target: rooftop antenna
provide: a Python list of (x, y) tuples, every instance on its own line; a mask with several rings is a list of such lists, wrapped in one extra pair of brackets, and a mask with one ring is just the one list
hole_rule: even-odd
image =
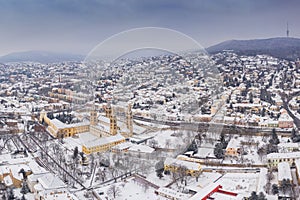
[(289, 30), (288, 21), (287, 24), (287, 31), (286, 32), (288, 38), (289, 36)]

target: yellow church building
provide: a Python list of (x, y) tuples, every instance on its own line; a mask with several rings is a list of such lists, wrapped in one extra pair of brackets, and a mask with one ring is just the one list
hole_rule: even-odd
[(40, 121), (44, 121), (48, 125), (47, 130), (56, 138), (64, 138), (73, 136), (80, 133), (85, 133), (87, 132), (91, 134), (95, 137), (94, 139), (89, 141), (85, 141), (82, 145), (82, 150), (85, 154), (89, 154), (97, 152), (103, 152), (108, 150), (112, 147), (125, 141), (125, 139), (133, 135), (133, 118), (131, 109), (131, 105), (129, 105), (126, 115), (126, 123), (119, 122), (122, 125), (118, 126), (117, 119), (113, 112), (112, 106), (108, 105), (104, 107), (105, 111), (105, 116), (100, 115), (93, 109), (90, 113), (90, 121), (71, 124), (66, 124), (57, 119), (49, 119), (46, 112), (41, 112), (40, 117)]

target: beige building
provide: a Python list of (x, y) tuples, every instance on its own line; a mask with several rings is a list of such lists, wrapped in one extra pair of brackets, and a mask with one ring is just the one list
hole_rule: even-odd
[(229, 142), (226, 148), (226, 150), (225, 155), (228, 156), (236, 156), (240, 155), (240, 142), (236, 139), (232, 138)]
[(278, 120), (278, 127), (281, 128), (292, 128), (294, 127), (294, 123), (292, 118), (290, 117), (286, 111), (284, 113), (283, 111)]
[(182, 168), (186, 170), (186, 174), (193, 176), (198, 176), (202, 171), (201, 165), (198, 163), (191, 162), (177, 159), (175, 159), (167, 157), (164, 163), (164, 170), (166, 171), (177, 172)]

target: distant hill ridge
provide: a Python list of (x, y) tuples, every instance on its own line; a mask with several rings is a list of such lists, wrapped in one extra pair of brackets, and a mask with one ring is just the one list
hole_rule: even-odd
[(63, 53), (58, 53), (43, 51), (27, 51), (23, 52), (17, 52), (8, 54), (1, 57), (0, 58), (0, 62), (2, 63), (15, 62), (32, 62), (47, 63), (51, 63), (67, 61), (80, 61), (84, 59), (84, 56), (80, 55), (71, 54)]
[[(250, 55), (265, 54), (284, 59), (293, 60), (300, 58), (300, 38), (282, 37), (277, 38), (262, 39), (244, 40), (231, 40), (220, 43), (207, 48), (207, 52), (212, 54), (220, 52), (224, 50), (232, 50), (236, 53), (240, 55)], [(43, 51), (27, 51), (25, 52), (21, 52), (11, 53), (4, 56), (0, 57), (0, 63), (17, 62), (30, 62), (51, 63), (67, 61), (82, 61), (85, 56), (81, 55), (62, 53), (58, 53)]]
[(208, 53), (216, 53), (221, 52), (224, 50), (232, 50), (236, 53), (242, 55), (250, 55), (265, 54), (280, 58), (291, 60), (296, 60), (294, 59), (300, 58), (300, 38), (280, 37), (278, 38), (261, 39), (245, 40), (231, 40), (220, 43), (207, 48)]

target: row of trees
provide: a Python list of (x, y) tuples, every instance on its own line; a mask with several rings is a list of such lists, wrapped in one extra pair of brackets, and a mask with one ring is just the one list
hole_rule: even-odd
[(275, 129), (273, 129), (272, 132), (271, 139), (270, 137), (269, 143), (261, 147), (257, 150), (257, 154), (258, 154), (261, 160), (262, 160), (262, 157), (267, 154), (272, 153), (278, 152), (278, 145), (280, 142), (277, 134)]
[(247, 199), (250, 200), (267, 200), (267, 199), (263, 192), (260, 192), (258, 195), (254, 190), (251, 194), (251, 196)]

